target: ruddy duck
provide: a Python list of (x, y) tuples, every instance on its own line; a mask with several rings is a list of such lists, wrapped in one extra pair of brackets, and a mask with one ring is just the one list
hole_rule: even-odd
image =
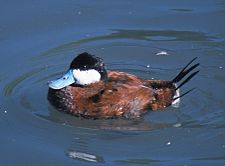
[[(65, 75), (58, 79), (49, 83), (48, 99), (52, 105), (56, 107), (59, 110), (78, 116), (89, 118), (112, 118), (117, 117), (136, 118), (147, 112), (149, 110), (159, 110), (169, 106), (173, 103), (177, 101), (183, 96), (193, 90), (192, 89), (181, 95), (179, 95), (179, 88), (185, 84), (200, 71), (191, 72), (200, 65), (198, 63), (190, 67), (190, 65), (196, 58), (192, 59), (180, 72), (172, 81), (158, 80), (145, 80), (134, 75), (123, 72), (115, 71), (107, 71), (104, 63), (102, 59), (96, 56), (86, 53), (82, 53), (76, 57), (71, 63), (69, 69)], [(190, 74), (183, 82), (179, 82), (190, 73)], [(180, 83), (178, 86), (177, 83)]]

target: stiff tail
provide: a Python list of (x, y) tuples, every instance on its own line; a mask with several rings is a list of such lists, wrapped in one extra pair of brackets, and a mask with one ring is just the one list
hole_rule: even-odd
[[(190, 67), (189, 66), (198, 58), (196, 57), (192, 59), (180, 72), (172, 81), (173, 83), (177, 85), (175, 90), (177, 91), (181, 87), (192, 79), (192, 78), (200, 71), (198, 70), (194, 72), (191, 72), (201, 64), (199, 63), (195, 64)], [(195, 89), (194, 88), (190, 90), (189, 90), (183, 94), (178, 96), (175, 96), (173, 100), (175, 101), (176, 100), (191, 92), (191, 91)], [(190, 73), (191, 73), (185, 80), (180, 83), (179, 82), (185, 77), (189, 74)], [(176, 84), (179, 83), (179, 85)]]

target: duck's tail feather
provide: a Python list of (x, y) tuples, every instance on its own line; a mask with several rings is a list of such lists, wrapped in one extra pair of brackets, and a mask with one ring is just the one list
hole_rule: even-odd
[[(180, 98), (186, 95), (195, 89), (196, 88), (193, 88), (180, 95), (179, 90), (180, 86), (181, 87), (192, 79), (199, 71), (200, 70), (198, 70), (194, 72), (191, 72), (201, 64), (199, 63), (195, 64), (190, 67), (189, 66), (198, 58), (196, 57), (192, 59), (179, 73), (172, 81), (176, 86), (175, 87), (176, 94), (173, 98), (173, 103), (178, 103), (180, 102)], [(186, 79), (180, 83), (178, 83), (188, 75), (188, 74), (190, 75), (186, 78)], [(192, 74), (190, 74), (188, 73), (190, 73)]]
[[(198, 58), (196, 57), (192, 59), (180, 72), (172, 81), (174, 83), (178, 83), (180, 81), (191, 72), (201, 64), (199, 63), (192, 65), (194, 66), (189, 67), (190, 64)], [(196, 71), (192, 73), (181, 83), (176, 87), (176, 90), (183, 86), (185, 84), (195, 76), (199, 71), (200, 70)]]
[(175, 90), (179, 89), (181, 87), (185, 84), (190, 80), (192, 79), (190, 78), (192, 78), (200, 71), (197, 71), (193, 73), (189, 76), (187, 76), (189, 77), (185, 79)]
[(196, 88), (193, 88), (187, 91), (181, 95), (173, 98), (173, 102), (174, 101), (181, 98), (182, 97), (186, 95), (195, 89)]

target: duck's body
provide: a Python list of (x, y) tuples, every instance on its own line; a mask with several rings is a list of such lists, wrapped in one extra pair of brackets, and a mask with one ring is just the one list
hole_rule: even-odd
[[(54, 85), (49, 87), (48, 97), (49, 101), (58, 109), (72, 114), (78, 116), (90, 118), (110, 118), (119, 117), (134, 118), (139, 117), (150, 109), (153, 110), (157, 110), (162, 109), (171, 105), (174, 101), (179, 99), (179, 97), (174, 97), (178, 89), (175, 84), (182, 79), (185, 75), (198, 66), (198, 64), (193, 67), (181, 72), (176, 78), (171, 81), (155, 80), (145, 80), (133, 75), (127, 73), (116, 71), (106, 71), (103, 73), (107, 72), (107, 77), (98, 81), (85, 85), (71, 84), (61, 88), (56, 88)], [(183, 83), (185, 83), (194, 76), (197, 72), (190, 75)]]

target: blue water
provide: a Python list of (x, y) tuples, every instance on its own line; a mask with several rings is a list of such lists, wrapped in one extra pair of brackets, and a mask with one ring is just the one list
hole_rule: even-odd
[[(55, 165), (158, 165), (184, 166), (195, 165), (225, 165), (225, 64), (225, 2), (221, 0), (189, 1), (172, 0), (168, 1), (137, 1), (131, 0), (97, 1), (93, 0), (73, 1), (25, 1), (5, 1), (0, 4), (0, 60), (1, 64), (0, 79), (0, 141), (1, 145), (0, 158), (0, 165), (8, 166), (17, 165)], [(58, 77), (66, 71), (71, 60), (78, 54), (85, 51), (99, 56), (104, 59), (108, 69), (125, 71), (146, 79), (172, 79), (187, 62), (194, 57), (198, 57), (197, 61), (201, 63), (199, 74), (183, 88), (182, 93), (194, 87), (195, 91), (183, 98), (178, 108), (169, 107), (163, 111), (155, 112), (150, 111), (143, 119), (135, 120), (116, 119), (112, 120), (87, 120), (74, 117), (55, 110), (48, 102), (46, 97), (48, 88), (47, 82)], [(167, 52), (167, 55), (156, 55), (162, 51)]]

